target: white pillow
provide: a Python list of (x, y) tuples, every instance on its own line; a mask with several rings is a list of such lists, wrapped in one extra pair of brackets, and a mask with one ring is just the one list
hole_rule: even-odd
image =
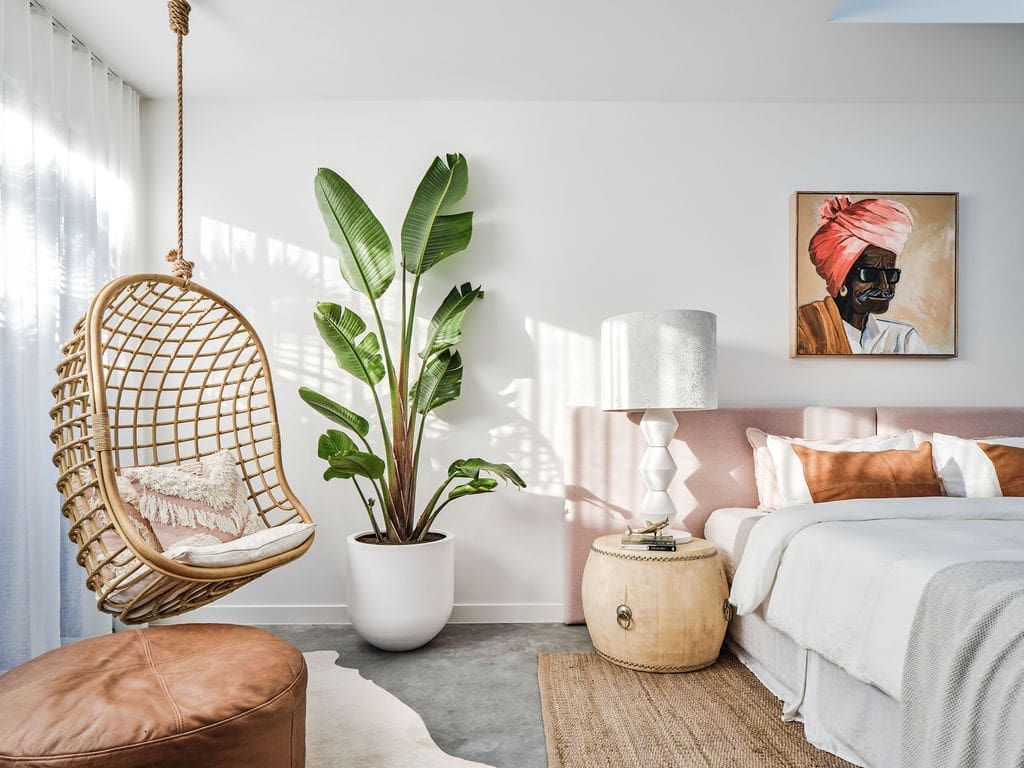
[(767, 434), (758, 428), (747, 428), (746, 437), (753, 450), (754, 472), (759, 502), (758, 509), (763, 512), (769, 512), (779, 508), (781, 504), (777, 478), (773, 462), (767, 447)]
[(275, 527), (267, 528), (231, 541), (204, 546), (198, 546), (184, 542), (178, 543), (164, 552), (165, 556), (173, 560), (197, 566), (222, 567), (242, 565), (254, 562), (286, 552), (298, 546), (311, 536), (316, 524), (290, 523)]
[(878, 436), (828, 441), (817, 441), (771, 435), (767, 435), (767, 447), (775, 468), (779, 489), (780, 507), (813, 503), (804, 475), (802, 463), (792, 448), (793, 443), (816, 450), (833, 452), (848, 451), (877, 452), (887, 450), (914, 450), (914, 438), (909, 431), (895, 436)]
[(935, 432), (932, 438), (933, 459), (936, 471), (948, 496), (975, 498), (1002, 497), (999, 481), (992, 463), (979, 446), (978, 442), (1024, 448), (1024, 437), (993, 437), (966, 439)]
[(911, 428), (909, 431), (913, 438), (915, 450), (916, 449), (925, 442), (933, 442), (933, 435), (934, 434)]

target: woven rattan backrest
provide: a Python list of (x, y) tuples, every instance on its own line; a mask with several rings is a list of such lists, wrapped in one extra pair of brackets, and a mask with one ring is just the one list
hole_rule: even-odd
[(107, 294), (106, 301), (95, 304), (90, 313), (88, 347), (95, 386), (93, 408), (100, 421), (106, 416), (115, 468), (155, 464), (181, 464), (228, 448), (235, 453), (248, 488), (250, 500), (268, 527), (300, 519), (280, 484), (277, 466), (279, 451), (278, 436), (264, 351), (250, 325), (229, 303), (195, 284), (184, 290), (176, 279), (162, 278), (142, 281), (128, 280)]
[(311, 545), (312, 536), (294, 549), (240, 566), (202, 567), (173, 561), (152, 549), (134, 527), (118, 492), (116, 475), (120, 468), (152, 464), (179, 464), (228, 448), (236, 455), (252, 506), (268, 526), (312, 521), (288, 487), (282, 472), (272, 386), (264, 349), (249, 324), (228, 302), (194, 283), (185, 288), (181, 279), (156, 275), (137, 275), (116, 279), (101, 290), (63, 348), (51, 412), (59, 490), (64, 498), (62, 512), (70, 521), (69, 535), (79, 548), (77, 560), (86, 570), (86, 584), (97, 593), (99, 608), (133, 624), (175, 615), (213, 601), (261, 574), (301, 556)]

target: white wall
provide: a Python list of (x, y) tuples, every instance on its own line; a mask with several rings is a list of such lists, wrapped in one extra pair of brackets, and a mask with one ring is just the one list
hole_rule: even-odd
[[(430, 273), (425, 313), (452, 284), (481, 281), (488, 295), (471, 313), (462, 350), (467, 370), (462, 400), (441, 410), (444, 421), (430, 439), (426, 476), (437, 475), (453, 457), (478, 455), (517, 466), (531, 487), (453, 504), (439, 523), (458, 536), (456, 618), (560, 619), (562, 410), (568, 404), (597, 402), (597, 333), (602, 317), (638, 308), (702, 308), (718, 313), (721, 405), (874, 404), (1022, 404), (1018, 295), (1024, 280), (1024, 255), (1019, 236), (1024, 104), (1007, 104), (304, 102), (220, 103), (190, 103), (187, 127), (186, 250), (198, 261), (197, 280), (237, 302), (267, 342), (275, 379), (287, 475), (321, 527), (316, 543), (305, 559), (246, 587), (206, 612), (232, 621), (340, 619), (345, 598), (343, 536), (365, 526), (365, 516), (346, 484), (322, 482), (314, 442), (326, 424), (294, 395), (298, 385), (312, 386), (369, 412), (365, 399), (325, 354), (310, 317), (314, 300), (347, 298), (312, 193), (316, 167), (329, 165), (351, 181), (397, 240), (407, 202), (432, 156), (450, 150), (468, 155), (471, 176), (468, 206), (477, 212), (473, 245)], [(960, 357), (954, 361), (789, 359), (790, 195), (800, 189), (960, 192)], [(155, 100), (144, 105), (145, 170), (150, 181), (150, 240), (154, 263), (173, 243), (173, 115), (171, 103)]]

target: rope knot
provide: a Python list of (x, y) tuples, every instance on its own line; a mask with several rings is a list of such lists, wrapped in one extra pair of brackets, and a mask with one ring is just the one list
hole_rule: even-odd
[(189, 31), (189, 14), (191, 7), (187, 0), (168, 0), (167, 6), (168, 6), (170, 29), (178, 35), (183, 36), (187, 35)]
[(173, 276), (183, 281), (186, 286), (190, 283), (194, 266), (194, 262), (186, 260), (180, 256), (177, 249), (171, 249), (165, 257), (165, 261), (172, 264), (171, 272)]

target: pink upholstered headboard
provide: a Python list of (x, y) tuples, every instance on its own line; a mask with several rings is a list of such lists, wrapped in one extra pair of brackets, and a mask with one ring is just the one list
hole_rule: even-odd
[[(686, 528), (700, 537), (709, 513), (724, 506), (755, 507), (758, 503), (754, 481), (752, 452), (744, 434), (747, 427), (757, 427), (769, 433), (825, 439), (895, 433), (911, 428), (967, 436), (1005, 434), (1024, 435), (1024, 408), (860, 408), (812, 407), (804, 408), (724, 408), (712, 411), (676, 413), (679, 426), (670, 449), (679, 469), (670, 490)], [(627, 521), (640, 522), (634, 515), (646, 489), (636, 469), (645, 447), (637, 425), (640, 414), (610, 413), (591, 407), (569, 408), (569, 438), (565, 466), (565, 519), (564, 608), (566, 624), (583, 622), (580, 583), (590, 545), (597, 536), (623, 531)]]

